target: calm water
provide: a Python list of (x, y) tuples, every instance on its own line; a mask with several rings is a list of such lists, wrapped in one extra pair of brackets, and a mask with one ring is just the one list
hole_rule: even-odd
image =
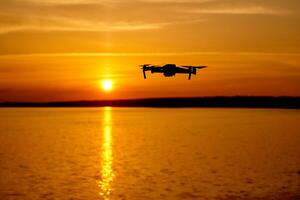
[(156, 199), (300, 199), (300, 110), (256, 109), (163, 109), (129, 108), (3, 108), (0, 111), (0, 199)]

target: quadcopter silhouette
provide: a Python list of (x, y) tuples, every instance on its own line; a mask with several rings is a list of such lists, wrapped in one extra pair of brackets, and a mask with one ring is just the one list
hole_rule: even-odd
[(174, 64), (167, 64), (162, 66), (156, 65), (146, 64), (142, 64), (144, 65), (140, 65), (142, 70), (143, 70), (144, 79), (146, 79), (146, 71), (151, 71), (151, 73), (164, 73), (162, 74), (166, 77), (170, 77), (175, 76), (176, 73), (184, 74), (188, 74), (188, 80), (192, 79), (191, 78), (191, 74), (196, 75), (197, 69), (202, 69), (208, 67), (206, 66), (177, 66)]

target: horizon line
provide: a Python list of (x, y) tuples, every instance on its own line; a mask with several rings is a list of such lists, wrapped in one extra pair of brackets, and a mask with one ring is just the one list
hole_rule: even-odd
[[(120, 99), (109, 99), (79, 100), (71, 100), (39, 101), (0, 101), (0, 107), (49, 107), (73, 107), (71, 106), (80, 107), (88, 107), (92, 106), (101, 107), (108, 106), (117, 107), (121, 106), (122, 107), (166, 107), (227, 107), (231, 105), (230, 107), (275, 107), (300, 108), (300, 96), (241, 96), (237, 95), (235, 96), (207, 96), (185, 97), (152, 97), (142, 98)], [(168, 103), (172, 103), (169, 106)], [(219, 100), (223, 100), (222, 102)]]

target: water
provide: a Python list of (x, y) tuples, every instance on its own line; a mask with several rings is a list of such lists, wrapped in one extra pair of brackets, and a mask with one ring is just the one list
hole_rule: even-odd
[(0, 199), (149, 199), (300, 199), (300, 112), (296, 110), (264, 109), (164, 109), (142, 108), (1, 108), (0, 116)]

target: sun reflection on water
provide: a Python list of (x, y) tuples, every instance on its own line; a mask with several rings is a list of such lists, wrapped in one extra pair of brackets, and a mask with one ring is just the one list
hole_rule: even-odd
[(99, 182), (100, 193), (99, 194), (104, 198), (102, 199), (108, 200), (112, 190), (111, 183), (113, 179), (114, 175), (112, 167), (113, 158), (112, 151), (112, 131), (111, 108), (109, 107), (105, 107), (104, 110), (104, 114), (103, 133), (102, 154), (102, 162), (101, 175), (101, 179)]

